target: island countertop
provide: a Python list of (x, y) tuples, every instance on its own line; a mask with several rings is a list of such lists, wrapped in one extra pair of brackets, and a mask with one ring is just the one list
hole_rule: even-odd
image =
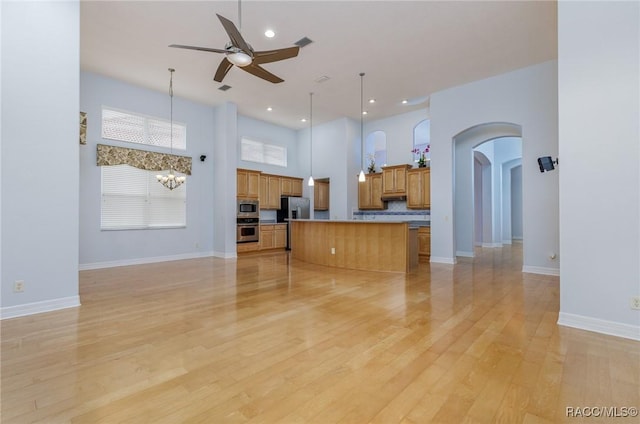
[(343, 223), (370, 224), (407, 224), (411, 227), (430, 226), (430, 222), (426, 220), (341, 220), (333, 219), (335, 220), (327, 219), (293, 219), (288, 221), (313, 222)]
[(292, 257), (306, 262), (328, 266), (353, 269), (379, 271), (408, 272), (413, 266), (417, 265), (417, 231), (409, 226), (408, 221), (342, 220), (322, 220), (296, 219), (290, 221)]

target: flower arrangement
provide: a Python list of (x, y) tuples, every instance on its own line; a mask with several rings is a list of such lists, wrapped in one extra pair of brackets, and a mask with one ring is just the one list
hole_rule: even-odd
[(368, 173), (375, 173), (375, 157), (373, 154), (369, 154), (368, 156), (370, 163), (369, 161), (368, 169)]
[(423, 150), (417, 149), (419, 148), (414, 148), (411, 152), (416, 155), (418, 155), (418, 160), (417, 160), (419, 168), (420, 167), (426, 167), (427, 162), (426, 155), (430, 150), (430, 145), (427, 145), (425, 149)]

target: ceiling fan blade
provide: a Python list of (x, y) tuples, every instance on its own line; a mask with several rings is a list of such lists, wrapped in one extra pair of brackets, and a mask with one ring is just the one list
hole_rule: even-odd
[(295, 57), (298, 55), (300, 48), (298, 46), (286, 48), (266, 51), (254, 52), (254, 63), (259, 64), (269, 63), (283, 60)]
[(233, 65), (229, 60), (225, 57), (220, 63), (215, 75), (213, 79), (218, 82), (222, 82), (222, 81), (226, 75)]
[(241, 68), (239, 68), (256, 76), (273, 83), (280, 83), (284, 81), (284, 80), (273, 74), (256, 64), (254, 63), (249, 65)]
[(202, 51), (208, 52), (221, 53), (228, 53), (228, 51), (223, 49), (217, 49), (201, 47), (183, 45), (171, 44), (169, 47), (186, 49)]
[(243, 51), (248, 54), (252, 53), (252, 50), (243, 38), (239, 31), (233, 23), (233, 22), (222, 16), (218, 14), (217, 15), (229, 37), (232, 44)]

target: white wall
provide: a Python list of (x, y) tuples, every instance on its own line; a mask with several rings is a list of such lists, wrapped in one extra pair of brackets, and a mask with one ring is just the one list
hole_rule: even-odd
[[(78, 191), (79, 175), (78, 160), (79, 138), (79, 3), (75, 1), (60, 2), (4, 2), (0, 4), (1, 15), (2, 105), (1, 186), (2, 200), (1, 221), (2, 265), (1, 304), (2, 318), (78, 305)], [(24, 293), (13, 293), (13, 285), (15, 280), (24, 280)]]
[(557, 274), (559, 269), (558, 261), (549, 259), (549, 252), (558, 250), (558, 172), (540, 174), (537, 165), (537, 156), (557, 156), (557, 65), (555, 61), (545, 63), (460, 86), (432, 94), (430, 110), (431, 120), (431, 185), (432, 261), (455, 263), (455, 249), (453, 223), (454, 204), (453, 197), (453, 150), (452, 139), (461, 132), (481, 124), (495, 122), (506, 122), (518, 125), (522, 128), (523, 152), (524, 239), (528, 242), (524, 249), (524, 271)]
[(309, 162), (308, 155), (305, 161), (301, 163), (298, 148), (297, 131), (238, 114), (237, 121), (237, 125), (238, 139), (245, 137), (253, 140), (284, 147), (287, 149), (287, 167), (283, 167), (263, 164), (241, 160), (240, 147), (240, 143), (238, 140), (237, 156), (237, 164), (239, 168), (253, 169), (272, 174), (299, 177), (305, 176), (301, 171), (301, 164)]
[(511, 225), (511, 239), (517, 239), (521, 240), (523, 232), (522, 229), (522, 216), (523, 212), (522, 207), (522, 166), (521, 165), (511, 168), (511, 218), (512, 216)]
[(558, 24), (559, 57), (558, 62), (560, 139), (560, 229), (562, 262), (559, 323), (566, 325), (623, 336), (640, 340), (640, 311), (630, 309), (630, 297), (640, 295), (640, 191), (640, 2), (570, 2), (560, 1), (559, 5)]
[(212, 116), (214, 125), (215, 136), (213, 163), (213, 178), (211, 188), (213, 195), (213, 231), (214, 257), (231, 258), (236, 257), (236, 233), (237, 205), (236, 201), (237, 185), (237, 172), (236, 165), (238, 158), (238, 146), (239, 140), (237, 130), (237, 104), (230, 102), (226, 102), (213, 110)]
[[(330, 178), (330, 210), (329, 215), (331, 219), (351, 219), (351, 209), (354, 195), (349, 185), (352, 185), (349, 170), (353, 176), (358, 172), (353, 170), (353, 130), (353, 120), (342, 118), (337, 120), (322, 124), (313, 126), (313, 178)], [(299, 157), (301, 172), (305, 177), (305, 181), (303, 185), (304, 195), (311, 197), (312, 193), (306, 183), (306, 179), (309, 174), (309, 146), (310, 142), (309, 129), (298, 130), (297, 136), (299, 148)], [(355, 195), (357, 206), (357, 191)]]
[(410, 152), (413, 150), (414, 130), (415, 126), (424, 120), (429, 118), (427, 109), (420, 109), (391, 117), (363, 123), (364, 127), (365, 135), (369, 134), (375, 131), (384, 131), (386, 135), (387, 151), (387, 163), (390, 165), (407, 164), (413, 164), (414, 155)]
[[(170, 119), (170, 98), (168, 92), (168, 71), (167, 73), (167, 92), (157, 92), (91, 73), (82, 72), (80, 80), (80, 108), (88, 115), (87, 144), (80, 147), (80, 251), (79, 262), (83, 269), (89, 268), (145, 262), (163, 259), (211, 255), (213, 251), (215, 206), (213, 201), (214, 185), (214, 129), (212, 108), (182, 99), (180, 95), (180, 74), (177, 68), (174, 78), (173, 119), (187, 125), (187, 150), (176, 152), (193, 158), (192, 175), (187, 177), (187, 228), (168, 229), (100, 231), (101, 189), (101, 168), (96, 165), (96, 147), (97, 143), (147, 150), (168, 152), (164, 149), (105, 139), (101, 139), (101, 109), (102, 105), (166, 119)], [(199, 158), (204, 153), (208, 158), (202, 163)], [(235, 169), (233, 183), (235, 188)]]

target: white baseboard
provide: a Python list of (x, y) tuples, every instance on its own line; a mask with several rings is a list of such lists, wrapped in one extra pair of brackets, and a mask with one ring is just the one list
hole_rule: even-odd
[(191, 259), (215, 256), (213, 252), (196, 252), (194, 253), (180, 254), (176, 255), (157, 257), (139, 258), (114, 261), (80, 264), (79, 269), (80, 271), (115, 267), (145, 264), (180, 260)]
[(503, 240), (502, 243), (504, 245), (510, 245), (512, 244), (512, 240), (508, 239), (510, 240)]
[(68, 297), (49, 300), (30, 303), (0, 308), (0, 319), (7, 319), (36, 314), (80, 306), (80, 299), (78, 295)]
[(467, 257), (469, 257), (473, 258), (474, 256), (474, 252), (462, 251), (456, 251), (456, 256)]
[(560, 274), (560, 270), (556, 268), (551, 268), (531, 266), (523, 266), (522, 271), (524, 273), (529, 273), (546, 275), (559, 276)]
[(498, 248), (503, 247), (502, 243), (482, 243), (482, 247), (485, 248)]
[(573, 314), (560, 312), (559, 315), (558, 324), (564, 326), (610, 335), (640, 341), (640, 326), (636, 326), (622, 323), (604, 320)]
[(214, 251), (212, 254), (213, 257), (221, 258), (226, 259), (236, 259), (237, 257), (237, 252), (222, 252)]
[(453, 265), (457, 263), (455, 258), (437, 257), (431, 256), (430, 259), (430, 263), (438, 263), (449, 264)]

